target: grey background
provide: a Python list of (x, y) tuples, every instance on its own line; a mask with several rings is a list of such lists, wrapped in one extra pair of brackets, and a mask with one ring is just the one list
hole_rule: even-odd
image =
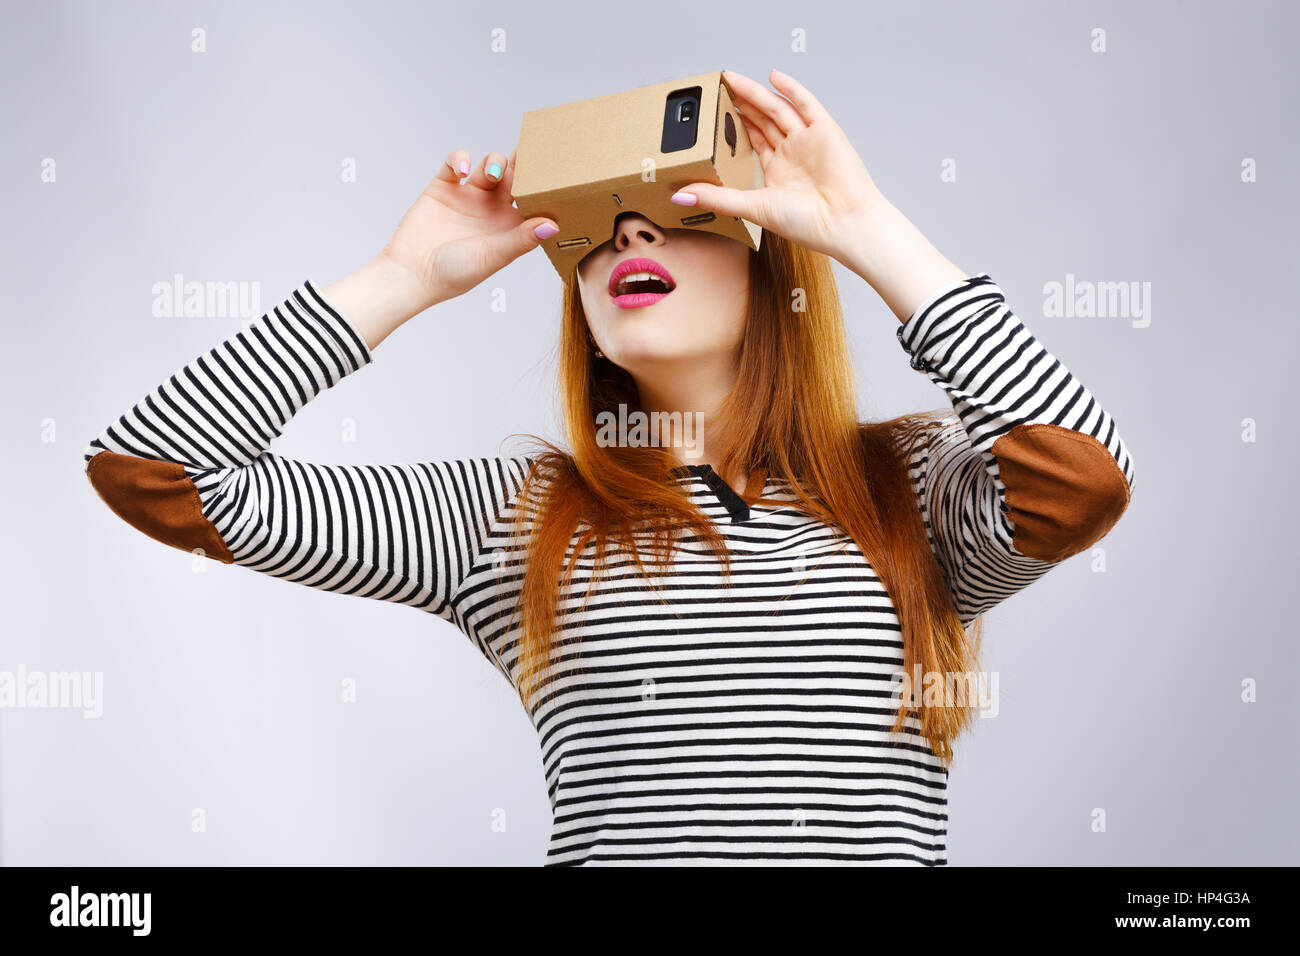
[[(240, 327), (237, 318), (154, 318), (152, 286), (178, 272), (196, 280), (259, 282), (267, 309), (306, 277), (325, 285), (373, 256), (449, 149), (510, 151), (523, 111), (724, 67), (764, 80), (773, 65), (805, 82), (847, 132), (883, 190), (962, 269), (991, 273), (1020, 317), (1114, 414), (1136, 458), (1137, 486), (1131, 509), (1105, 541), (1106, 573), (1080, 554), (988, 615), (985, 666), (1000, 672), (1001, 712), (961, 743), (950, 786), (950, 864), (1274, 864), (1297, 861), (1296, 644), (1290, 601), (1297, 581), (1294, 394), (1297, 177), (1295, 10), (1285, 3), (750, 3), (743, 5), (645, 4), (5, 4), (0, 53), (3, 81), (4, 442), (0, 669), (103, 671), (106, 713), (96, 721), (67, 710), (0, 710), (0, 860), (7, 864), (540, 864), (550, 823), (535, 733), (512, 691), (453, 626), (408, 608), (328, 594), (214, 562), (195, 574), (189, 556), (146, 539), (108, 512), (81, 473), (84, 444), (163, 378)], [(275, 451), (318, 462), (412, 461), (496, 454), (511, 431), (558, 435), (552, 395), (560, 281), (535, 252), (460, 299), (437, 307), (378, 347), (373, 365), (316, 400), (291, 425)], [(865, 416), (878, 418), (946, 402), (897, 346), (894, 318), (860, 278), (839, 270)], [(1043, 317), (1043, 285), (1066, 277), (1152, 283), (1152, 321)], [(357, 680), (358, 703), (338, 702), (343, 679)], [(1258, 161), (1258, 183), (1241, 183), (1242, 158)], [(192, 28), (207, 30), (207, 53), (190, 52)], [(1258, 703), (1241, 702), (1242, 680), (1258, 680)], [(1106, 29), (1108, 52), (1090, 52), (1093, 28)], [(1241, 442), (1242, 419), (1258, 421), (1258, 442)], [(44, 158), (57, 160), (57, 183), (39, 181)], [(207, 811), (208, 832), (190, 832), (194, 807)], [(940, 182), (941, 161), (956, 159), (958, 181)], [(343, 419), (356, 419), (359, 441), (340, 441)], [(1092, 808), (1106, 810), (1107, 832), (1090, 831)], [(506, 53), (490, 52), (492, 29), (506, 30)], [(356, 158), (358, 182), (340, 182), (346, 157)], [(807, 31), (807, 53), (790, 52), (794, 29)], [(506, 312), (490, 310), (494, 288), (506, 290)]]

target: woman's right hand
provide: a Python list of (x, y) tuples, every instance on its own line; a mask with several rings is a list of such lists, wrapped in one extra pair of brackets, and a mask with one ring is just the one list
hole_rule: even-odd
[[(488, 153), (463, 185), (459, 182), (463, 170), (471, 169), (468, 151), (456, 150), (449, 154), (437, 175), (403, 217), (383, 251), (362, 268), (322, 289), (325, 299), (353, 323), (372, 350), (401, 324), (437, 303), (466, 292), (558, 230), (553, 221), (542, 217), (524, 220), (513, 204), (511, 192), (515, 154)], [(496, 162), (503, 167), (499, 180), (488, 177), (487, 170)], [(533, 231), (543, 226), (540, 237)]]
[[(427, 307), (468, 291), (556, 232), (554, 221), (540, 217), (525, 220), (514, 206), (511, 189), (515, 167), (515, 151), (508, 157), (494, 152), (486, 154), (475, 167), (467, 150), (460, 149), (450, 152), (434, 178), (403, 217), (382, 253), (417, 279), (420, 299)], [(495, 179), (488, 174), (494, 168), (500, 175)], [(469, 178), (462, 184), (459, 179), (467, 174)], [(542, 227), (541, 236), (533, 231)]]

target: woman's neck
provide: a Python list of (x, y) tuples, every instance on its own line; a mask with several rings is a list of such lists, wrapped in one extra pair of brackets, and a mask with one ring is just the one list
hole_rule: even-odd
[[(743, 467), (733, 468), (728, 475), (719, 469), (721, 455), (726, 446), (725, 436), (718, 431), (724, 427), (721, 411), (724, 402), (735, 383), (735, 368), (721, 369), (714, 373), (695, 368), (688, 371), (676, 369), (661, 375), (636, 377), (641, 410), (648, 415), (660, 414), (660, 442), (684, 465), (707, 464), (738, 492), (745, 488), (748, 475)], [(675, 437), (671, 432), (678, 427), (680, 431)]]

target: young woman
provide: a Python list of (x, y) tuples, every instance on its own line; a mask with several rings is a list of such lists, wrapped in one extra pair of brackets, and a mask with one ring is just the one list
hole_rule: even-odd
[[(471, 169), (468, 153), (454, 150), (379, 255), (359, 271), (322, 289), (307, 281), (275, 309), (171, 375), (88, 445), (88, 479), (116, 514), (161, 542), (315, 588), (408, 605), (455, 623), (516, 688), (537, 731), (555, 819), (547, 864), (708, 861), (946, 864), (946, 783), (954, 739), (970, 724), (974, 700), (924, 692), (934, 677), (978, 675), (979, 615), (1106, 535), (1128, 505), (1134, 465), (1109, 413), (1016, 318), (988, 274), (967, 275), (949, 262), (882, 196), (840, 128), (802, 84), (773, 70), (772, 89), (730, 71), (727, 76), (765, 171), (766, 188), (742, 192), (696, 183), (673, 199), (762, 225), (761, 249), (624, 213), (565, 286), (559, 380), (569, 448), (540, 442), (534, 454), (386, 466), (316, 464), (279, 457), (266, 449), (307, 402), (371, 361), (378, 346), (405, 321), (477, 284), (557, 231), (549, 220), (522, 220), (509, 195), (515, 158), (492, 152)], [(952, 410), (860, 423), (831, 257), (872, 285), (900, 321), (899, 341), (911, 364), (947, 392)], [(703, 422), (696, 449), (653, 441), (609, 441), (597, 422), (622, 409)]]

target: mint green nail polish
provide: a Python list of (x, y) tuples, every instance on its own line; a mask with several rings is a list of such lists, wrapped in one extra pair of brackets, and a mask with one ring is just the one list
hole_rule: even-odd
[(500, 178), (502, 171), (502, 167), (500, 163), (494, 162), (487, 168), (487, 173), (490, 178), (496, 179)]

